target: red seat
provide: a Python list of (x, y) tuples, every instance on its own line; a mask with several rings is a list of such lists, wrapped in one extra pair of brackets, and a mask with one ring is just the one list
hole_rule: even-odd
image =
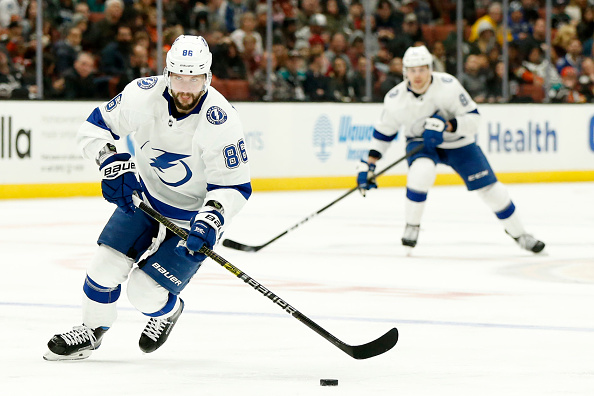
[(531, 97), (534, 103), (542, 103), (545, 97), (544, 87), (532, 84), (520, 84), (518, 96), (523, 97)]
[(228, 100), (245, 101), (249, 100), (251, 95), (250, 96), (249, 84), (247, 80), (226, 80), (227, 95), (226, 96)]

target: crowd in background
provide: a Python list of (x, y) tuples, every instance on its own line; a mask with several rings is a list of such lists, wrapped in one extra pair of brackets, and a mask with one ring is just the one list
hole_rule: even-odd
[[(155, 0), (43, 0), (43, 99), (110, 99), (136, 78), (159, 74), (157, 57), (164, 66), (164, 56), (177, 36), (185, 33), (205, 36), (213, 55), (213, 85), (233, 100), (270, 101), (315, 101), (358, 102), (381, 101), (386, 93), (402, 80), (402, 56), (408, 46), (425, 44), (434, 56), (434, 70), (456, 75), (456, 0), (364, 0), (372, 6), (371, 37), (365, 38), (366, 22), (363, 0), (273, 0), (273, 32), (271, 53), (266, 52), (266, 27), (268, 8), (263, 0), (163, 0), (163, 48), (157, 48), (157, 12)], [(594, 0), (553, 0), (552, 23), (551, 64), (546, 61), (546, 32), (544, 0), (510, 1), (508, 15), (503, 15), (501, 3), (484, 0), (464, 0), (463, 73), (460, 80), (476, 102), (503, 102), (502, 83), (505, 69), (502, 57), (502, 43), (508, 41), (509, 102), (522, 102), (582, 103), (594, 101), (594, 65), (592, 50), (594, 39)], [(36, 62), (36, 31), (38, 0), (0, 0), (0, 99), (31, 99), (37, 97)], [(366, 47), (371, 54), (371, 97), (367, 97), (366, 80), (367, 62)], [(270, 58), (274, 72), (270, 77), (273, 89), (270, 97), (267, 88), (267, 63)], [(547, 71), (551, 88), (545, 93), (544, 84)], [(510, 28), (504, 36), (502, 27), (505, 17)]]

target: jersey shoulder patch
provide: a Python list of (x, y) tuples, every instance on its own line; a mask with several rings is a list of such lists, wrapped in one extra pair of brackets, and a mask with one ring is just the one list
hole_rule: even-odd
[(454, 81), (453, 78), (454, 77), (444, 76), (442, 78), (441, 76), (441, 81), (443, 81), (445, 83), (450, 83)]
[(137, 84), (141, 89), (147, 90), (152, 88), (157, 84), (158, 78), (156, 77), (148, 77), (144, 78), (138, 79)]
[(393, 98), (397, 96), (398, 96), (400, 89), (396, 87), (394, 87), (387, 94), (389, 98)]
[(220, 125), (226, 122), (227, 120), (227, 115), (225, 111), (220, 107), (216, 106), (212, 106), (207, 110), (206, 115), (206, 117), (209, 122), (215, 125)]

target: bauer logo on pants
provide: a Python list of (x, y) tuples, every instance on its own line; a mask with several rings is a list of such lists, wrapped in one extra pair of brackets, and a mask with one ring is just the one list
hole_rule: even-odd
[(167, 271), (166, 269), (162, 267), (157, 263), (156, 262), (152, 264), (152, 267), (156, 269), (158, 271), (167, 279), (168, 279), (176, 285), (179, 286), (181, 285), (182, 281), (178, 279)]

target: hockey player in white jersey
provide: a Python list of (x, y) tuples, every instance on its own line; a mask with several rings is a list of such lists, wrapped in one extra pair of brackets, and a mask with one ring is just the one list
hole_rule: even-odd
[(405, 212), (406, 226), (401, 240), (404, 247), (412, 248), (416, 246), (423, 212), (428, 193), (436, 178), (436, 165), (441, 163), (449, 166), (464, 179), (468, 191), (477, 191), (479, 195), (502, 223), (505, 230), (522, 248), (535, 253), (542, 251), (545, 244), (526, 232), (520, 220), (506, 188), (496, 177), (481, 149), (474, 141), (480, 120), (480, 115), (476, 104), (456, 78), (451, 75), (432, 71), (432, 57), (425, 46), (407, 48), (403, 58), (405, 80), (390, 90), (385, 96), (382, 114), (376, 124), (367, 161), (362, 160), (357, 177), (358, 186), (363, 195), (367, 190), (378, 187), (373, 177), (376, 164), (400, 130), (405, 136), (407, 153), (424, 143), (424, 148), (407, 159), (409, 167), (407, 178)]
[[(88, 268), (83, 287), (82, 324), (65, 333), (55, 335), (48, 343), (49, 350), (43, 357), (47, 360), (63, 360), (84, 359), (100, 346), (106, 332), (116, 320), (116, 302), (120, 296), (121, 284), (127, 280), (127, 296), (133, 306), (150, 318), (139, 339), (140, 349), (146, 353), (152, 352), (164, 344), (185, 306), (179, 295), (207, 256), (197, 253), (202, 246), (212, 249), (232, 217), (242, 208), (251, 194), (251, 183), (242, 127), (236, 111), (220, 93), (210, 86), (212, 57), (206, 42), (201, 36), (179, 36), (167, 54), (164, 75), (139, 79), (132, 82), (115, 98), (97, 107), (79, 129), (78, 140), (83, 156), (96, 161), (102, 174), (102, 192), (107, 201), (118, 205), (98, 239), (98, 249)], [(189, 230), (189, 236), (186, 243), (133, 206), (132, 197), (134, 191), (139, 192), (146, 203), (180, 226)], [(116, 152), (114, 141), (129, 136), (133, 139), (135, 159), (129, 154)]]

